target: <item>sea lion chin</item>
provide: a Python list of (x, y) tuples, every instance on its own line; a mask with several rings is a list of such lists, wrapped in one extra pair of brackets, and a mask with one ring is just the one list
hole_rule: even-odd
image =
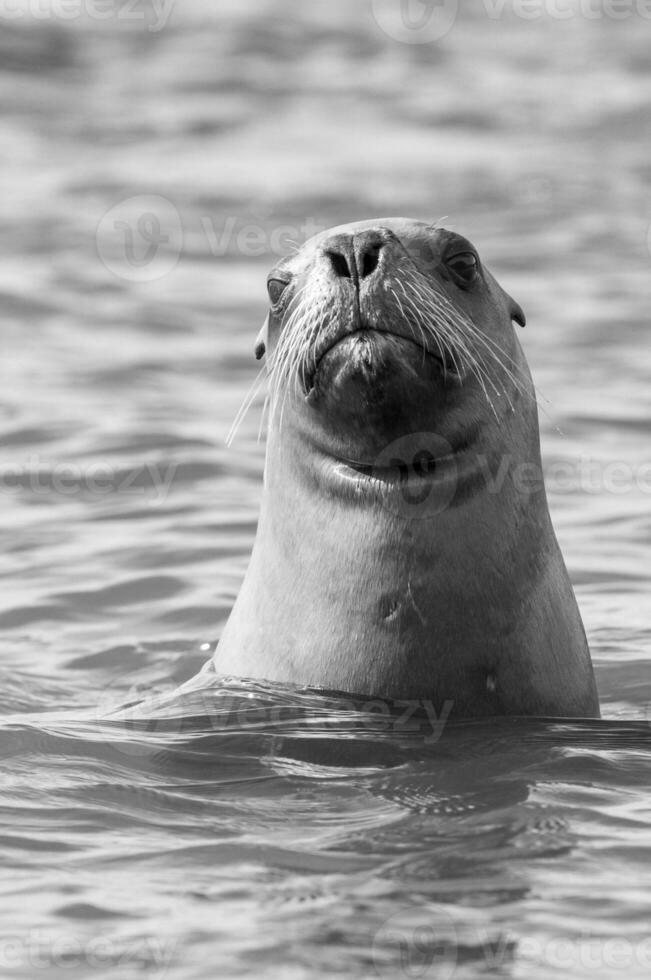
[(430, 418), (436, 402), (443, 411), (446, 395), (441, 361), (426, 353), (414, 342), (386, 332), (364, 330), (348, 335), (333, 346), (322, 356), (311, 379), (306, 401), (327, 431), (355, 434), (356, 445), (370, 447), (370, 453), (381, 452), (387, 441), (416, 426), (428, 424), (423, 416)]
[(360, 694), (450, 705), (455, 716), (506, 714), (597, 716), (599, 711), (590, 657), (576, 601), (549, 516), (542, 477), (525, 485), (517, 478), (524, 466), (541, 473), (537, 411), (533, 383), (512, 323), (524, 325), (524, 313), (487, 270), (473, 245), (461, 236), (421, 221), (389, 218), (343, 226), (318, 235), (272, 271), (268, 280), (270, 310), (255, 353), (265, 357), (271, 389), (263, 501), (250, 566), (214, 658), (217, 672)]

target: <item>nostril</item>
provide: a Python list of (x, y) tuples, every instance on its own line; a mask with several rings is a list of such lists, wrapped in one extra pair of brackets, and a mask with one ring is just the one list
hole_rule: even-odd
[(377, 243), (367, 248), (363, 254), (361, 264), (361, 279), (365, 278), (373, 273), (378, 266), (380, 249), (382, 248), (382, 243)]
[(385, 236), (378, 233), (376, 229), (368, 230), (352, 235), (334, 235), (326, 245), (323, 253), (329, 262), (336, 277), (342, 279), (351, 279), (358, 288), (360, 281), (371, 276), (379, 266), (380, 260), (380, 252), (385, 243)]
[(352, 278), (350, 268), (346, 257), (342, 254), (336, 251), (329, 250), (326, 253), (331, 262), (336, 275), (341, 278)]

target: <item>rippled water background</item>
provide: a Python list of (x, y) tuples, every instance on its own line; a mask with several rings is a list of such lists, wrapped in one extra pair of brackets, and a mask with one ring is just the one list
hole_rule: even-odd
[[(545, 12), (535, 20), (471, 3), (442, 38), (423, 45), (392, 38), (391, 4), (324, 2), (177, 2), (163, 12), (142, 4), (67, 19), (35, 1), (0, 7), (0, 227), (2, 563), (0, 729), (1, 977), (438, 977), (647, 977), (651, 968), (651, 785), (649, 563), (651, 528), (649, 281), (651, 22), (629, 8), (629, 17), (589, 16), (572, 4), (564, 21)], [(261, 405), (254, 405), (230, 450), (224, 438), (256, 371), (251, 348), (265, 309), (265, 274), (277, 255), (312, 228), (384, 213), (439, 219), (469, 237), (529, 317), (523, 340), (542, 401), (541, 429), (551, 510), (578, 595), (594, 658), (604, 717), (602, 722), (510, 721), (447, 725), (438, 740), (424, 720), (386, 721), (311, 695), (216, 683), (172, 700), (165, 695), (207, 661), (239, 587), (255, 532), (264, 446), (257, 441)], [(154, 720), (101, 720), (112, 707), (152, 692), (162, 695)], [(148, 240), (164, 237), (148, 263)]]

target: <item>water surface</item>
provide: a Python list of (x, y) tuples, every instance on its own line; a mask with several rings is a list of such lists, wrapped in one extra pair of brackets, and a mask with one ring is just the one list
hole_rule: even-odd
[[(649, 158), (651, 77), (647, 21), (544, 17), (532, 24), (510, 14), (493, 21), (476, 5), (435, 45), (400, 44), (379, 29), (366, 3), (256, 3), (176, 4), (164, 29), (150, 32), (144, 22), (13, 18), (0, 25), (0, 109), (3, 114), (0, 223), (2, 558), (0, 738), (2, 976), (329, 977), (647, 977), (651, 962), (651, 808), (649, 556), (650, 536)], [(502, 720), (447, 725), (437, 734), (423, 717), (403, 722), (316, 694), (220, 683), (168, 700), (166, 696), (207, 661), (240, 585), (255, 532), (264, 451), (257, 400), (229, 450), (224, 437), (256, 373), (252, 345), (265, 312), (265, 271), (310, 229), (377, 214), (435, 218), (467, 236), (528, 315), (522, 339), (538, 388), (550, 507), (578, 597), (594, 657), (603, 721)], [(128, 264), (111, 222), (158, 208), (168, 242), (148, 267)], [(107, 712), (152, 693), (163, 697), (149, 718), (138, 709), (107, 721)]]

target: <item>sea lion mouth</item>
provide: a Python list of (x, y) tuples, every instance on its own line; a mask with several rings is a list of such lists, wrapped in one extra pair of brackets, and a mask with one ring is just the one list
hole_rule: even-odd
[(412, 471), (421, 481), (432, 480), (440, 476), (443, 468), (452, 464), (456, 461), (456, 456), (469, 447), (470, 441), (458, 445), (446, 452), (439, 455), (429, 452), (424, 453), (415, 463), (410, 466), (404, 461), (394, 462), (390, 465), (383, 465), (379, 462), (373, 463), (368, 463), (352, 459), (338, 457), (337, 462), (340, 468), (352, 471), (360, 476), (373, 479), (389, 485), (397, 485), (406, 483)]
[(320, 478), (337, 493), (349, 494), (351, 501), (369, 499), (367, 495), (386, 504), (397, 504), (401, 512), (414, 515), (413, 506), (436, 511), (436, 502), (448, 505), (454, 497), (459, 500), (481, 484), (483, 472), (477, 464), (477, 447), (484, 425), (477, 421), (450, 432), (444, 437), (431, 432), (412, 433), (399, 438), (387, 446), (373, 461), (362, 459), (325, 447), (317, 441), (311, 442), (319, 466)]
[(448, 376), (458, 379), (461, 373), (457, 362), (451, 352), (444, 345), (434, 345), (426, 342), (425, 338), (420, 339), (410, 333), (389, 329), (364, 325), (355, 329), (344, 331), (325, 342), (315, 351), (310, 370), (305, 373), (304, 379), (306, 397), (311, 394), (316, 385), (318, 373), (322, 363), (326, 356), (342, 345), (356, 338), (371, 340), (384, 337), (395, 339), (416, 348), (424, 358), (430, 359), (437, 363), (444, 378)]

